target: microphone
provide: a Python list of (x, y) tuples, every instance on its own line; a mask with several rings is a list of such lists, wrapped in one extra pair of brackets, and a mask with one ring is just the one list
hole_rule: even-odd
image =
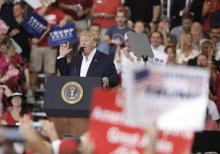
[[(81, 55), (82, 57), (83, 50), (84, 52), (84, 47), (80, 47), (77, 53), (76, 54), (76, 61)], [(77, 76), (77, 70), (76, 72), (77, 66), (77, 62), (75, 62), (74, 67), (74, 75)]]
[(82, 55), (83, 51), (84, 51), (84, 47), (80, 47), (78, 51), (78, 55), (77, 53), (78, 56)]

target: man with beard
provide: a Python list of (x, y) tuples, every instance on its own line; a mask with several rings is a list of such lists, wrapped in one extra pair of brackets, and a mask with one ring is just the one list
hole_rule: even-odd
[(185, 13), (184, 15), (183, 13), (182, 20), (182, 25), (175, 27), (171, 30), (171, 35), (173, 42), (173, 44), (177, 44), (178, 41), (179, 43), (180, 36), (182, 32), (190, 32), (193, 21), (193, 15), (190, 13)]

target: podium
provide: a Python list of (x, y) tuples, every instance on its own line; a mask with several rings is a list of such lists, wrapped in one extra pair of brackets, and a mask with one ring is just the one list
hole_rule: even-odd
[(192, 152), (195, 153), (204, 153), (209, 151), (218, 152), (220, 151), (220, 145), (219, 147), (220, 139), (220, 131), (204, 131), (202, 132), (197, 132), (195, 135), (194, 143), (192, 147)]
[(50, 120), (54, 122), (58, 132), (60, 136), (66, 134), (70, 134), (74, 136), (78, 136), (85, 132), (87, 128), (87, 122), (89, 114), (89, 110), (93, 89), (101, 87), (101, 79), (96, 77), (83, 77), (61, 76), (49, 76), (47, 80), (46, 86), (46, 90), (44, 98), (44, 104), (43, 108)]

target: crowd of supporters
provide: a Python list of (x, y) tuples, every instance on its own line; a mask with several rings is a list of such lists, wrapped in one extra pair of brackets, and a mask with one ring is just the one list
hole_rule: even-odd
[[(97, 49), (103, 53), (109, 55), (114, 63), (119, 77), (122, 79), (114, 89), (120, 89), (126, 87), (126, 83), (123, 82), (123, 66), (132, 63), (138, 65), (146, 65), (142, 57), (135, 57), (131, 48), (126, 35), (127, 32), (132, 31), (138, 33), (143, 33), (148, 36), (152, 50), (155, 56), (163, 54), (168, 57), (166, 65), (185, 65), (203, 68), (208, 68), (210, 71), (209, 96), (209, 103), (207, 111), (207, 130), (219, 130), (220, 94), (220, 0), (180, 0), (171, 0), (170, 17), (164, 16), (162, 5), (164, 1), (156, 0), (123, 0), (75, 0), (71, 1), (67, 0), (58, 0), (52, 4), (52, 0), (48, 0), (50, 5), (34, 9), (27, 3), (21, 0), (0, 0), (0, 85), (0, 123), (3, 125), (15, 125), (25, 121), (22, 117), (25, 113), (33, 120), (32, 108), (25, 109), (28, 103), (35, 103), (36, 94), (35, 90), (38, 85), (37, 80), (39, 73), (43, 73), (47, 76), (60, 74), (56, 67), (56, 61), (58, 54), (59, 47), (50, 47), (47, 42), (48, 34), (53, 26), (62, 26), (68, 23), (75, 22), (78, 37), (81, 31), (91, 31), (97, 38)], [(21, 24), (32, 12), (36, 12), (47, 20), (48, 24), (47, 29), (40, 38), (36, 38), (30, 35)], [(79, 40), (75, 43), (71, 44), (73, 53), (78, 51)]]

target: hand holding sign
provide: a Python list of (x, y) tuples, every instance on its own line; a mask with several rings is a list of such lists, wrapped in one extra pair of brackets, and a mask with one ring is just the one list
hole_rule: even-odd
[(74, 5), (74, 10), (77, 14), (79, 16), (83, 16), (84, 15), (83, 8), (81, 5), (82, 4), (76, 4), (78, 5)]
[(62, 27), (67, 23), (66, 20), (61, 20), (59, 24), (59, 27)]

